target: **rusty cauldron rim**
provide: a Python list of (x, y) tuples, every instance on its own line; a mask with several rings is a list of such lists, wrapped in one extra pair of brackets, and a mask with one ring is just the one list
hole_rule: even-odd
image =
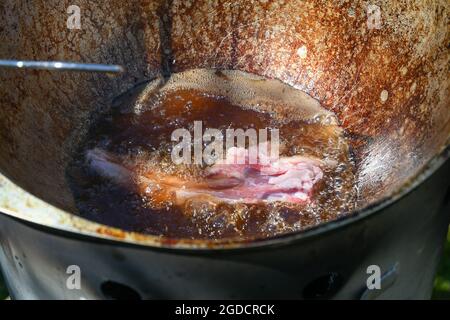
[[(223, 252), (237, 251), (253, 249), (263, 249), (276, 246), (291, 244), (295, 242), (304, 241), (349, 225), (354, 222), (362, 220), (379, 213), (410, 193), (436, 172), (450, 157), (450, 144), (448, 141), (442, 150), (422, 167), (420, 171), (393, 193), (366, 206), (338, 219), (328, 222), (304, 230), (261, 239), (249, 240), (235, 240), (231, 239), (213, 240), (195, 240), (160, 237), (152, 235), (126, 231), (94, 222), (57, 208), (51, 208), (64, 217), (70, 216), (69, 221), (78, 221), (71, 228), (45, 223), (26, 217), (7, 208), (0, 208), (0, 213), (12, 218), (18, 222), (44, 232), (82, 241), (146, 249), (169, 251), (182, 254), (190, 253)], [(52, 206), (39, 199), (50, 209)], [(94, 228), (87, 231), (86, 226), (90, 226)], [(15, 184), (12, 188), (19, 188)], [(25, 191), (28, 197), (30, 195)]]

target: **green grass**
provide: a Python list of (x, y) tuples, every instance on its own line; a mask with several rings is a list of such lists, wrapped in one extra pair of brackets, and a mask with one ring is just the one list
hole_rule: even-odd
[(447, 237), (447, 241), (444, 249), (444, 253), (441, 262), (439, 266), (437, 275), (435, 279), (433, 297), (433, 299), (441, 299), (450, 300), (450, 228)]
[[(444, 254), (440, 263), (435, 281), (433, 295), (433, 299), (443, 299), (450, 300), (450, 228), (447, 236), (447, 240), (444, 251)], [(7, 291), (0, 273), (0, 300), (5, 299), (8, 295)]]
[(4, 284), (1, 273), (0, 274), (0, 300), (1, 300), (5, 299), (8, 295), (7, 290)]

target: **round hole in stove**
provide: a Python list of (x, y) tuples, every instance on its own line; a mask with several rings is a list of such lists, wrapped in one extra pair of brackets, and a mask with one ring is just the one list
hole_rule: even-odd
[(307, 284), (303, 290), (303, 298), (308, 300), (323, 299), (328, 299), (338, 292), (338, 290), (342, 287), (343, 283), (343, 277), (339, 273), (335, 272), (331, 272), (327, 274), (319, 277)]
[(100, 287), (101, 291), (105, 298), (113, 300), (140, 300), (142, 299), (139, 293), (134, 289), (127, 285), (122, 284), (114, 281), (109, 280), (103, 282)]

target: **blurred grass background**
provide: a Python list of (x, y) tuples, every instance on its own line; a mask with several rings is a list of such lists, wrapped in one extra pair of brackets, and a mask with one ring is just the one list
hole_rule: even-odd
[(444, 249), (444, 253), (441, 261), (439, 266), (437, 275), (435, 279), (433, 295), (433, 299), (441, 299), (450, 300), (450, 228), (447, 237), (447, 241)]
[(0, 300), (2, 300), (6, 298), (8, 296), (6, 288), (3, 281), (1, 273), (0, 274)]
[[(450, 300), (450, 228), (447, 237), (447, 241), (444, 249), (444, 253), (438, 269), (438, 272), (435, 281), (433, 295), (433, 299), (443, 299)], [(0, 300), (4, 299), (8, 296), (7, 291), (0, 272)]]

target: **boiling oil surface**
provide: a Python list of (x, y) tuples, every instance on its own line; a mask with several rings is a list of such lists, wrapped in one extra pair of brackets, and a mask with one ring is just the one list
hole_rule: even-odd
[[(201, 73), (180, 77), (167, 84), (148, 90), (153, 84), (132, 90), (122, 102), (94, 123), (67, 171), (79, 215), (94, 221), (132, 231), (176, 238), (203, 239), (220, 239), (229, 238), (248, 239), (263, 238), (306, 229), (342, 216), (354, 210), (356, 197), (354, 165), (345, 132), (333, 119), (329, 112), (307, 104), (317, 102), (303, 98), (306, 94), (297, 99), (293, 88), (280, 83), (264, 87), (265, 95), (259, 92), (257, 86), (267, 86), (266, 80), (242, 73), (208, 73), (209, 81), (192, 81), (206, 75)], [(143, 189), (118, 184), (93, 172), (86, 160), (86, 151), (96, 148), (104, 150), (115, 156), (128, 168), (132, 168), (137, 175), (152, 173), (175, 176), (188, 181), (202, 181), (205, 177), (206, 164), (175, 165), (171, 158), (172, 149), (175, 143), (171, 140), (172, 131), (183, 127), (193, 133), (194, 121), (202, 121), (203, 129), (212, 128), (221, 130), (224, 134), (226, 129), (259, 129), (274, 128), (279, 129), (280, 145), (280, 157), (288, 157), (298, 155), (318, 158), (331, 165), (322, 167), (324, 178), (315, 185), (311, 202), (301, 204), (281, 202), (233, 203), (217, 201), (189, 200), (180, 205), (170, 201), (159, 201), (149, 192), (137, 192)], [(241, 97), (235, 92), (226, 92), (236, 88), (246, 91)], [(289, 100), (278, 98), (284, 94), (293, 98)]]

